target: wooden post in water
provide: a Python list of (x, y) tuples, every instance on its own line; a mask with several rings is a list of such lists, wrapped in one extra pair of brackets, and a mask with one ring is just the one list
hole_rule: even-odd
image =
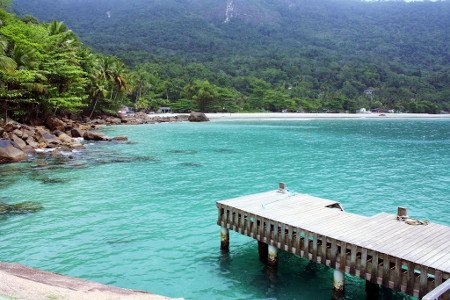
[(228, 228), (222, 226), (221, 229), (221, 234), (220, 232), (221, 238), (221, 250), (227, 252), (229, 251), (229, 232)]
[(272, 267), (276, 267), (278, 262), (278, 259), (277, 254), (278, 250), (275, 246), (269, 245), (268, 246), (268, 265)]
[(345, 287), (344, 288), (345, 282), (345, 276), (343, 272), (338, 270), (334, 270), (333, 275), (333, 299), (343, 299)]
[(407, 211), (407, 209), (403, 207), (398, 207), (397, 214), (397, 220), (404, 220), (408, 218)]
[(265, 263), (269, 262), (268, 261), (268, 245), (266, 243), (259, 241), (258, 242), (258, 248), (259, 260)]

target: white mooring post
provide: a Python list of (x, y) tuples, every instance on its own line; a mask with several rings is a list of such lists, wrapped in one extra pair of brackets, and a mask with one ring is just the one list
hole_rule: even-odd
[(276, 267), (278, 262), (278, 259), (277, 255), (278, 249), (275, 247), (271, 245), (268, 245), (268, 265), (272, 267)]
[(221, 250), (224, 251), (229, 251), (229, 229), (225, 227), (222, 226), (221, 229), (221, 234), (220, 232), (221, 238)]
[(333, 277), (333, 293), (334, 299), (341, 299), (344, 294), (345, 275), (344, 274), (343, 272), (338, 270), (334, 270)]

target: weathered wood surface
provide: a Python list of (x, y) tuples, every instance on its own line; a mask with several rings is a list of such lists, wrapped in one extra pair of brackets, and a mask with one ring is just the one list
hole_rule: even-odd
[(402, 291), (411, 295), (421, 297), (450, 278), (450, 227), (433, 223), (426, 225), (410, 225), (398, 220), (396, 215), (383, 213), (370, 217), (345, 212), (338, 208), (339, 202), (319, 198), (304, 194), (291, 194), (285, 190), (277, 190), (217, 202), (219, 213), (218, 224), (278, 248), (349, 273), (396, 290)]

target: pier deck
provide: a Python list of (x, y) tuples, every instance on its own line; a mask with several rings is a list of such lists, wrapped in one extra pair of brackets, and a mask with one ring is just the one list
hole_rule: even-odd
[[(339, 202), (319, 198), (303, 194), (292, 194), (282, 189), (217, 202), (219, 213), (218, 225), (251, 237), (263, 243), (339, 270), (362, 278), (374, 283), (418, 297), (422, 297), (450, 278), (450, 227), (433, 223), (426, 225), (409, 225), (403, 221), (397, 219), (397, 215), (384, 213), (369, 217), (359, 215), (343, 211)], [(444, 296), (448, 298), (448, 291)]]

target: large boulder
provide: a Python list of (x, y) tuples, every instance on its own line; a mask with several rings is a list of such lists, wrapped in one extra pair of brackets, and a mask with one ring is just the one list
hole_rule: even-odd
[(15, 129), (12, 133), (19, 137), (20, 138), (24, 137), (23, 136), (23, 132), (19, 129)]
[(23, 152), (15, 142), (9, 140), (5, 140), (1, 139), (0, 142), (0, 164), (6, 163), (19, 162), (25, 160), (27, 156), (26, 156), (25, 152)]
[(83, 137), (85, 140), (102, 141), (111, 141), (111, 138), (110, 138), (103, 134), (98, 132), (88, 131), (86, 131), (83, 136)]
[(119, 136), (117, 136), (112, 139), (115, 141), (128, 141), (128, 137), (123, 135)]
[(55, 130), (64, 131), (66, 126), (66, 124), (61, 120), (57, 118), (51, 117), (46, 120), (46, 124), (49, 129), (53, 131)]
[(5, 132), (13, 132), (14, 130), (19, 128), (16, 124), (12, 123), (7, 123), (3, 128)]
[(54, 135), (46, 131), (38, 131), (36, 135), (38, 141), (41, 146), (45, 144), (48, 147), (53, 148), (59, 146), (61, 143), (61, 141)]
[(21, 150), (23, 150), (26, 146), (27, 145), (23, 140), (13, 133), (10, 133), (9, 136), (10, 140), (14, 141)]
[(82, 138), (85, 132), (85, 131), (79, 128), (73, 128), (71, 131), (71, 136), (74, 138)]
[(106, 123), (112, 125), (117, 125), (122, 123), (122, 120), (120, 118), (112, 117), (107, 117), (106, 119)]
[(33, 137), (29, 136), (26, 140), (26, 143), (33, 148), (38, 148), (39, 146), (39, 144), (35, 141)]
[(209, 121), (209, 120), (205, 114), (201, 112), (191, 112), (191, 113), (188, 119), (191, 122), (205, 122)]
[(63, 133), (58, 136), (58, 137), (61, 141), (62, 142), (69, 145), (73, 143), (74, 141), (71, 137), (64, 133)]

